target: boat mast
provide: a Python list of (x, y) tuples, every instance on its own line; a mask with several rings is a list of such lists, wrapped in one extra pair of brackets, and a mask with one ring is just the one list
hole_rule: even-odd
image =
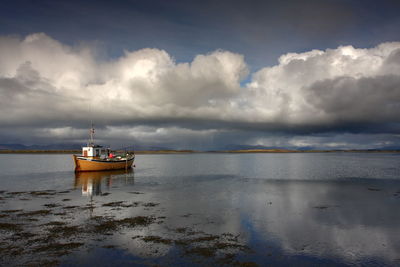
[(94, 146), (94, 135), (95, 131), (94, 126), (92, 120), (91, 122), (91, 127), (89, 131), (89, 137), (90, 137), (89, 139), (88, 146)]

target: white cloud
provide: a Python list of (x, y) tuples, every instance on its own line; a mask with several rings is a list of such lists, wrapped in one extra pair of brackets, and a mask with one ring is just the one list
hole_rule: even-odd
[[(177, 63), (166, 51), (148, 48), (136, 51), (126, 51), (122, 58), (106, 61), (96, 59), (93, 48), (86, 46), (70, 46), (62, 44), (43, 33), (29, 35), (23, 39), (11, 36), (0, 37), (0, 112), (0, 124), (9, 127), (43, 125), (47, 128), (80, 127), (90, 119), (109, 125), (135, 125), (168, 122), (170, 127), (198, 129), (253, 128), (260, 130), (299, 131), (336, 131), (336, 127), (351, 124), (375, 124), (379, 127), (384, 127), (384, 123), (398, 123), (400, 116), (400, 43), (384, 43), (371, 49), (358, 49), (351, 46), (343, 46), (336, 49), (317, 50), (301, 53), (289, 53), (281, 56), (278, 65), (264, 68), (253, 74), (249, 83), (245, 86), (239, 85), (250, 73), (242, 55), (220, 50), (203, 55), (197, 55), (192, 62)], [(211, 128), (209, 122), (215, 123)]]
[[(264, 111), (264, 120), (275, 119), (291, 124), (328, 124), (340, 120), (352, 122), (359, 122), (370, 121), (371, 115), (375, 118), (377, 112), (381, 115), (380, 119), (393, 119), (390, 115), (399, 114), (398, 104), (400, 100), (400, 79), (399, 72), (400, 62), (399, 57), (400, 43), (384, 43), (374, 48), (368, 49), (357, 49), (350, 46), (345, 46), (323, 51), (315, 50), (303, 53), (291, 53), (281, 56), (279, 65), (263, 69), (254, 74), (252, 82), (248, 86), (253, 92), (256, 100), (251, 102), (253, 107)], [(389, 109), (392, 114), (386, 114)]]
[[(229, 99), (241, 92), (240, 82), (248, 72), (243, 56), (225, 51), (216, 51), (206, 55), (197, 55), (191, 63), (177, 63), (164, 51), (156, 49), (144, 49), (132, 52), (126, 52), (122, 58), (108, 62), (97, 62), (88, 48), (83, 47), (77, 48), (66, 46), (42, 33), (29, 35), (23, 40), (13, 37), (1, 37), (0, 57), (5, 59), (0, 69), (1, 91), (3, 98), (2, 109), (20, 110), (17, 114), (1, 115), (0, 121), (15, 122), (29, 118), (32, 110), (41, 118), (56, 119), (62, 117), (61, 113), (73, 116), (78, 112), (87, 113), (92, 110), (91, 116), (111, 119), (130, 119), (176, 117), (199, 118), (218, 115), (224, 107), (229, 107)], [(23, 91), (22, 98), (15, 97)], [(44, 107), (39, 109), (38, 103)], [(10, 82), (15, 88), (11, 89)]]

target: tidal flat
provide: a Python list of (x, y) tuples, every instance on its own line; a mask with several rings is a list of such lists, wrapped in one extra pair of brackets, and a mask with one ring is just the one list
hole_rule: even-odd
[[(289, 265), (368, 266), (395, 266), (400, 264), (400, 163), (400, 154), (333, 153), (299, 154), (204, 154), (181, 155), (141, 155), (137, 157), (136, 169), (132, 171), (73, 173), (70, 155), (0, 155), (0, 257), (0, 265), (17, 266), (132, 266), (285, 266)], [(22, 165), (15, 162), (27, 162)]]
[[(0, 249), (3, 264), (27, 266), (56, 266), (69, 263), (68, 255), (82, 251), (90, 252), (94, 249), (119, 250), (124, 251), (127, 247), (114, 241), (119, 236), (130, 239), (129, 245), (144, 249), (137, 254), (138, 259), (131, 259), (130, 263), (147, 265), (151, 263), (139, 257), (158, 256), (166, 249), (176, 248), (180, 257), (186, 258), (186, 262), (193, 261), (200, 264), (227, 264), (235, 266), (257, 266), (252, 262), (239, 261), (236, 256), (239, 253), (247, 253), (251, 251), (249, 247), (241, 243), (238, 237), (230, 233), (210, 234), (202, 231), (190, 225), (184, 227), (174, 228), (165, 222), (167, 216), (162, 216), (162, 209), (157, 208), (161, 203), (135, 201), (132, 197), (128, 200), (110, 201), (105, 196), (99, 201), (91, 197), (90, 202), (85, 205), (65, 205), (62, 199), (67, 193), (63, 191), (46, 190), (46, 191), (9, 192), (1, 191), (1, 201), (2, 207), (11, 205), (26, 206), (19, 201), (28, 201), (37, 205), (29, 205), (29, 210), (24, 209), (6, 209), (0, 210), (0, 230), (1, 234)], [(72, 260), (71, 264), (81, 264)]]

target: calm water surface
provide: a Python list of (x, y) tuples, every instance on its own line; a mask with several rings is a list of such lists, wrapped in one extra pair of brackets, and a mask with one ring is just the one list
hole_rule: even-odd
[[(2, 264), (22, 264), (24, 260), (45, 251), (54, 265), (68, 266), (77, 264), (85, 266), (137, 265), (150, 266), (157, 264), (164, 266), (209, 265), (265, 266), (270, 265), (319, 265), (344, 266), (348, 265), (389, 266), (400, 265), (400, 154), (335, 153), (267, 154), (204, 154), (158, 155), (138, 155), (134, 172), (85, 173), (77, 175), (73, 172), (73, 163), (70, 155), (36, 155), (22, 154), (0, 155), (0, 178), (2, 194), (0, 205), (4, 215), (0, 219), (0, 223), (18, 222), (32, 233), (31, 242), (22, 245), (31, 248), (18, 254), (21, 261), (13, 259), (10, 249), (0, 252)], [(117, 228), (105, 234), (92, 234), (87, 230), (62, 237), (64, 242), (75, 242), (81, 244), (65, 253), (58, 253), (43, 249), (43, 241), (52, 228), (47, 228), (49, 222), (67, 222), (82, 229), (98, 218), (125, 218), (133, 216), (149, 216), (155, 219), (153, 223), (139, 227)], [(15, 242), (22, 242), (22, 234), (2, 228), (0, 248), (11, 247), (7, 240), (14, 238)], [(52, 212), (39, 217), (27, 217), (27, 212), (39, 210), (49, 206)], [(195, 248), (216, 247), (213, 253), (198, 253)], [(56, 240), (47, 238), (49, 245)], [(178, 241), (189, 240), (190, 244)]]

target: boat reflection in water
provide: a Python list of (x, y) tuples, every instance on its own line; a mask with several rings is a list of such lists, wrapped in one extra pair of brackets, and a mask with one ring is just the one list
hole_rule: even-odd
[(113, 180), (122, 178), (127, 183), (133, 183), (133, 172), (132, 168), (127, 170), (117, 170), (105, 171), (79, 172), (75, 172), (75, 179), (74, 188), (76, 189), (80, 187), (82, 188), (82, 196), (102, 195), (102, 182), (106, 185), (107, 190), (109, 190), (113, 182)]

